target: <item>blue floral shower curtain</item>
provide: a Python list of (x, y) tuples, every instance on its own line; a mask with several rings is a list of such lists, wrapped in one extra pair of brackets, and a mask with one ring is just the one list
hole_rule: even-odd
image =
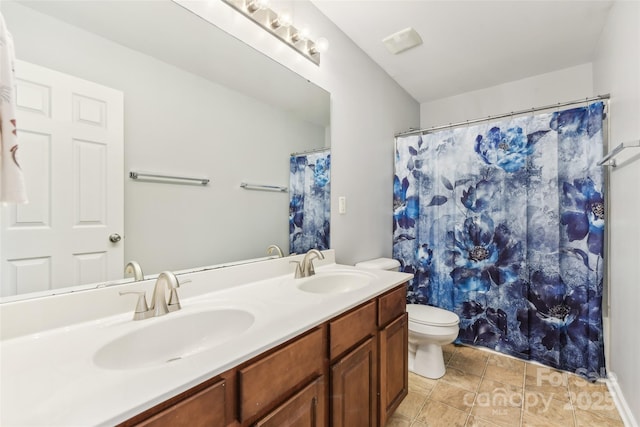
[(602, 168), (596, 165), (603, 152), (603, 102), (584, 107), (447, 130), (420, 136), (401, 137), (396, 140), (396, 174), (394, 178), (394, 257), (400, 260), (404, 270), (415, 275), (408, 290), (408, 302), (438, 306), (456, 312), (461, 319), (458, 342), (485, 347), (591, 377), (603, 376), (604, 366), (601, 308), (603, 283), (604, 201)]
[(290, 157), (290, 197), (289, 220), (289, 241), (290, 253), (304, 253), (311, 249), (325, 250), (329, 248), (330, 200), (330, 151), (321, 152)]

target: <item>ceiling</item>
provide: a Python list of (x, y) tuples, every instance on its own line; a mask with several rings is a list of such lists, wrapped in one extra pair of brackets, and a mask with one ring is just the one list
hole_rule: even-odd
[[(531, 0), (490, 1), (486, 0), (448, 1), (422, 0), (311, 0), (314, 4), (415, 99), (421, 103), (443, 98), (573, 66), (591, 62), (613, 0), (555, 0), (551, 1)], [(424, 44), (396, 55), (389, 54), (381, 39), (407, 27), (413, 27), (421, 36)]]

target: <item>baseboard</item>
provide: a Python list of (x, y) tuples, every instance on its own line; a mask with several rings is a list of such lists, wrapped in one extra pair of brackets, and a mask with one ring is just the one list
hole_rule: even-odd
[(638, 427), (638, 424), (633, 415), (626, 401), (618, 382), (615, 373), (609, 372), (607, 380), (606, 380), (609, 391), (615, 404), (624, 423), (625, 427)]

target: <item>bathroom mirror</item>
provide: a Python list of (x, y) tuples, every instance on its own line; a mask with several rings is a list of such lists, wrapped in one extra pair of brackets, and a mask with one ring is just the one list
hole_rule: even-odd
[[(124, 98), (124, 229), (111, 231), (122, 235), (124, 262), (138, 260), (146, 276), (165, 270), (180, 271), (215, 265), (222, 265), (264, 257), (268, 246), (276, 243), (287, 253), (289, 198), (287, 192), (253, 191), (240, 187), (242, 182), (287, 187), (289, 180), (289, 157), (291, 153), (306, 152), (329, 146), (329, 93), (170, 0), (140, 1), (112, 1), (4, 0), (0, 5), (6, 24), (13, 37), (18, 59), (120, 91)], [(205, 186), (131, 180), (128, 176), (130, 171), (146, 171), (181, 176), (206, 177), (211, 181)], [(87, 288), (95, 287), (96, 280), (68, 284)], [(47, 295), (50, 291), (33, 288), (31, 295)], [(56, 286), (54, 294), (67, 291)]]

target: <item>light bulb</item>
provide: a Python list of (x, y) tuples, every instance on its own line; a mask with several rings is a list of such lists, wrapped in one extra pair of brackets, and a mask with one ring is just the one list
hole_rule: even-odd
[(254, 13), (259, 10), (268, 8), (269, 4), (269, 0), (249, 0), (246, 4), (246, 8), (249, 13)]
[(275, 29), (282, 27), (287, 27), (291, 25), (292, 23), (292, 19), (290, 15), (286, 13), (285, 13), (278, 15), (271, 23), (271, 27)]
[(329, 44), (328, 40), (323, 37), (319, 37), (316, 41), (312, 47), (308, 50), (309, 54), (312, 55), (325, 52), (328, 50)]

